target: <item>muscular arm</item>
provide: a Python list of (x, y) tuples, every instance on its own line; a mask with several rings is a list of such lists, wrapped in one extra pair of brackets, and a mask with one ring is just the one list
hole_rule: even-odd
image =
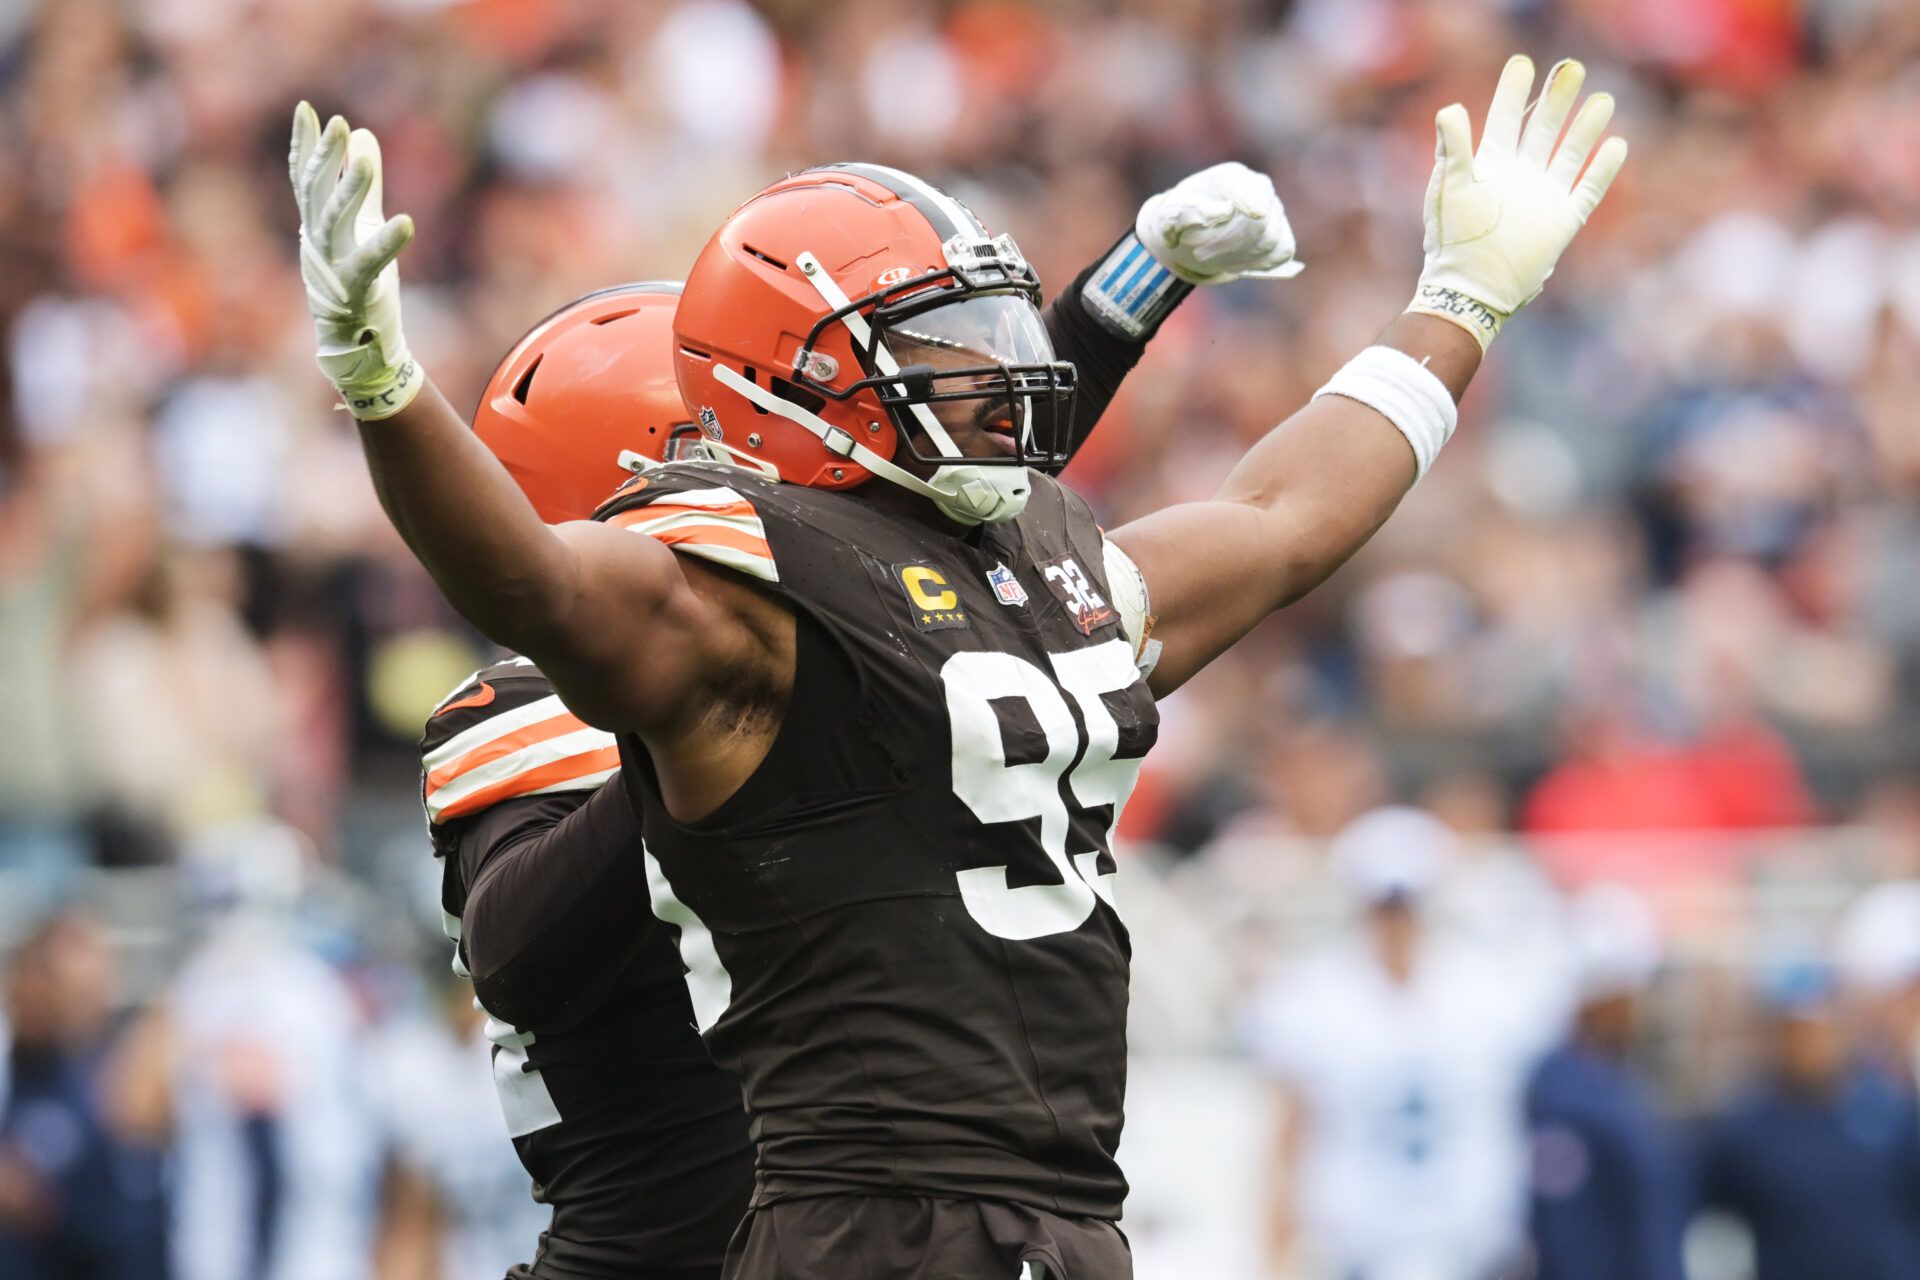
[(1568, 122), (1586, 74), (1578, 62), (1564, 59), (1550, 70), (1536, 108), (1528, 112), (1535, 68), (1518, 54), (1504, 68), (1475, 151), (1467, 110), (1457, 102), (1436, 114), (1436, 159), (1425, 197), (1425, 264), (1408, 311), (1386, 329), (1374, 348), (1355, 358), (1316, 400), (1286, 420), (1248, 453), (1212, 501), (1179, 506), (1116, 530), (1112, 540), (1139, 564), (1157, 620), (1153, 633), (1163, 649), (1149, 682), (1157, 695), (1176, 688), (1264, 617), (1318, 584), (1376, 531), (1452, 431), (1457, 403), (1499, 328), (1542, 290), (1557, 261), (1604, 195), (1627, 154), (1623, 139), (1599, 140), (1611, 116), (1612, 98), (1595, 93)]
[[(1343, 563), (1386, 521), (1415, 479), (1415, 457), (1406, 439), (1383, 414), (1357, 401), (1333, 394), (1313, 401), (1276, 427), (1241, 460), (1212, 500), (1167, 508), (1116, 530), (1110, 536), (1137, 562), (1149, 586), (1155, 621), (1153, 634), (1164, 647), (1149, 683), (1158, 697), (1174, 690), (1269, 614), (1310, 591)], [(1426, 362), (1457, 401), (1480, 364), (1481, 348), (1462, 328), (1438, 317), (1410, 314), (1396, 319), (1378, 341)]]
[(456, 608), (493, 640), (537, 659), (579, 714), (606, 728), (643, 730), (669, 720), (692, 667), (705, 661), (727, 617), (693, 589), (672, 553), (655, 541), (589, 523), (546, 527), (504, 468), (425, 377), (402, 337), (397, 258), (414, 234), (409, 218), (383, 216), (379, 144), (336, 116), (322, 129), (309, 103), (296, 110), (288, 168), (301, 217), (301, 267), (321, 365), (356, 418), (380, 500), (398, 530)]
[(429, 382), (406, 408), (386, 419), (360, 422), (361, 439), (381, 504), (403, 538), (455, 608), (488, 638), (535, 660), (576, 715), (601, 728), (644, 730), (671, 717), (714, 633), (728, 625), (728, 614), (692, 588), (681, 562), (659, 541), (588, 521), (547, 526), (496, 458)]

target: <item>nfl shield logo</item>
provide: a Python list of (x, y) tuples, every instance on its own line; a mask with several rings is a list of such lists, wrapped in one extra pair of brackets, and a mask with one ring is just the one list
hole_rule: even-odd
[(1000, 603), (1009, 606), (1025, 606), (1029, 600), (1027, 594), (1011, 570), (1001, 563), (987, 573), (987, 579), (992, 586)]

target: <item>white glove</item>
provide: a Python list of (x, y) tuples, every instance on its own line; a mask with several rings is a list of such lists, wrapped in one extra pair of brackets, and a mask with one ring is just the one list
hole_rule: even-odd
[(387, 220), (382, 211), (381, 155), (376, 138), (364, 128), (349, 133), (346, 121), (336, 114), (322, 131), (312, 105), (303, 101), (295, 111), (288, 168), (300, 214), (300, 264), (309, 307), (315, 319), (319, 363), (357, 419), (374, 420), (392, 416), (408, 406), (426, 379), (408, 351), (402, 330), (397, 257), (415, 233), (411, 219), (403, 214)]
[(1425, 264), (1410, 311), (1437, 314), (1466, 328), (1486, 347), (1509, 316), (1539, 294), (1557, 261), (1607, 191), (1627, 155), (1626, 140), (1615, 136), (1593, 151), (1614, 110), (1610, 94), (1589, 96), (1556, 151), (1555, 145), (1583, 83), (1586, 70), (1578, 60), (1562, 60), (1549, 71), (1542, 97), (1529, 120), (1524, 118), (1535, 73), (1530, 58), (1517, 54), (1506, 63), (1487, 117), (1478, 153), (1472, 151), (1468, 111), (1457, 102), (1438, 112), (1436, 161), (1425, 198)]
[(1224, 282), (1244, 277), (1291, 278), (1305, 265), (1293, 260), (1297, 242), (1270, 178), (1237, 162), (1225, 162), (1191, 175), (1170, 189), (1145, 201), (1136, 219), (1136, 235), (1152, 256), (1187, 283), (1200, 285)]

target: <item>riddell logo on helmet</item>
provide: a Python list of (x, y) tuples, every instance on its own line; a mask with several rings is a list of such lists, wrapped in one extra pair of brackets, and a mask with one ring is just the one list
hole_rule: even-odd
[(885, 288), (905, 282), (913, 276), (914, 268), (907, 266), (900, 266), (884, 271), (875, 277), (875, 288)]
[(719, 423), (717, 414), (711, 406), (702, 406), (698, 413), (699, 421), (703, 433), (713, 440), (718, 441), (723, 439), (724, 433)]

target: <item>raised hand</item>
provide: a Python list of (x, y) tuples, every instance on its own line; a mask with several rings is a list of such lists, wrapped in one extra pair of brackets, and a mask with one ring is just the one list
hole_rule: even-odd
[(319, 366), (336, 385), (348, 409), (362, 421), (390, 417), (411, 403), (426, 379), (407, 349), (402, 329), (397, 257), (414, 235), (413, 221), (404, 214), (388, 219), (382, 211), (381, 153), (375, 136), (365, 129), (353, 130), (336, 114), (322, 130), (312, 105), (303, 101), (295, 111), (289, 155), (289, 173), (300, 215), (300, 262), (309, 308), (315, 319)]
[(1191, 175), (1170, 189), (1148, 199), (1139, 211), (1135, 232), (1152, 256), (1185, 282), (1202, 285), (1249, 277), (1288, 278), (1299, 273), (1304, 264), (1294, 260), (1295, 240), (1283, 206), (1269, 177), (1237, 162), (1225, 162)]
[(1594, 149), (1612, 116), (1613, 98), (1603, 92), (1588, 97), (1561, 141), (1560, 135), (1584, 82), (1585, 68), (1577, 60), (1563, 59), (1549, 70), (1542, 96), (1529, 119), (1526, 110), (1534, 79), (1533, 62), (1518, 54), (1506, 63), (1475, 152), (1466, 108), (1457, 102), (1438, 112), (1436, 160), (1425, 199), (1425, 264), (1411, 310), (1444, 316), (1472, 332), (1484, 349), (1511, 315), (1539, 294), (1560, 257), (1607, 191), (1627, 156), (1627, 143), (1616, 135)]

